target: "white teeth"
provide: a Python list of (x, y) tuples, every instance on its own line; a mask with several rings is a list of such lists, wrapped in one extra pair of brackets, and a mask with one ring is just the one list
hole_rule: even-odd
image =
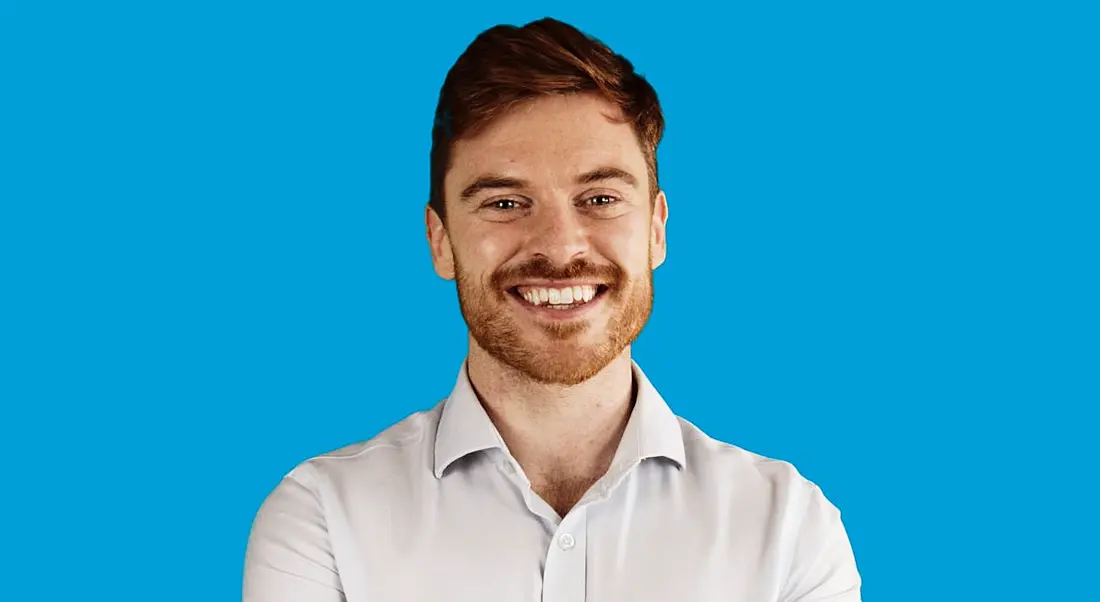
[(522, 297), (530, 303), (537, 306), (542, 305), (556, 305), (571, 306), (586, 303), (592, 300), (597, 292), (597, 285), (576, 285), (557, 289), (555, 288), (519, 286), (517, 290)]

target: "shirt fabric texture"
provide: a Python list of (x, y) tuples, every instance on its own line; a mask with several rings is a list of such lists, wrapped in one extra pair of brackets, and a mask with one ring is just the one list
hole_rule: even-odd
[(474, 393), (464, 362), (452, 394), (429, 411), (413, 414), (370, 440), (313, 458), (295, 467), (264, 501), (253, 523), (245, 556), (243, 602), (402, 602), (406, 601), (547, 602), (859, 602), (861, 581), (838, 509), (789, 463), (766, 458), (713, 439), (674, 414), (637, 365), (632, 364), (638, 395), (610, 469), (563, 518), (536, 494)]

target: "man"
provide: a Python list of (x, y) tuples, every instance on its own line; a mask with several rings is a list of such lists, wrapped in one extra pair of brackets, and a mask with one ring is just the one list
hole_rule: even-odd
[(482, 33), (453, 66), (442, 88), (433, 134), (430, 201), (426, 211), (427, 235), (436, 272), (457, 281), (458, 299), (470, 332), (469, 351), (451, 396), (430, 411), (414, 414), (369, 441), (308, 460), (285, 477), (259, 510), (249, 541), (244, 578), (245, 602), (550, 601), (859, 601), (860, 579), (838, 510), (791, 466), (714, 440), (674, 415), (631, 357), (630, 346), (651, 314), (654, 270), (665, 260), (668, 204), (657, 182), (656, 150), (664, 125), (656, 94), (627, 60), (564, 23), (545, 18), (520, 28), (499, 26)]

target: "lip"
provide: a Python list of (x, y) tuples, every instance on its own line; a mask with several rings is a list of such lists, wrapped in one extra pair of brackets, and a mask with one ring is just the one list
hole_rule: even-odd
[(562, 288), (574, 286), (583, 286), (587, 285), (596, 287), (601, 286), (607, 286), (604, 282), (589, 280), (562, 280), (558, 281), (538, 280), (529, 280), (531, 281), (518, 282), (507, 287), (508, 290), (518, 287)]
[(515, 287), (508, 288), (505, 292), (510, 301), (529, 313), (541, 318), (552, 321), (568, 321), (582, 318), (596, 310), (604, 303), (609, 290), (606, 286), (602, 286), (593, 299), (588, 302), (568, 310), (551, 309), (546, 306), (533, 306), (512, 292)]

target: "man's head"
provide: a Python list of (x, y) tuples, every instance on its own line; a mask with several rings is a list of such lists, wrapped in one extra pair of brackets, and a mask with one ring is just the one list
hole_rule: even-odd
[(664, 126), (655, 92), (626, 59), (566, 24), (545, 18), (520, 28), (499, 25), (481, 34), (460, 57), (445, 80), (436, 114), (431, 155), (431, 194), (426, 218), (435, 269), (443, 278), (456, 279), (461, 308), (474, 342), (493, 357), (541, 383), (577, 384), (595, 375), (623, 352), (644, 327), (652, 307), (652, 270), (664, 261), (667, 205), (657, 183), (656, 151)]

